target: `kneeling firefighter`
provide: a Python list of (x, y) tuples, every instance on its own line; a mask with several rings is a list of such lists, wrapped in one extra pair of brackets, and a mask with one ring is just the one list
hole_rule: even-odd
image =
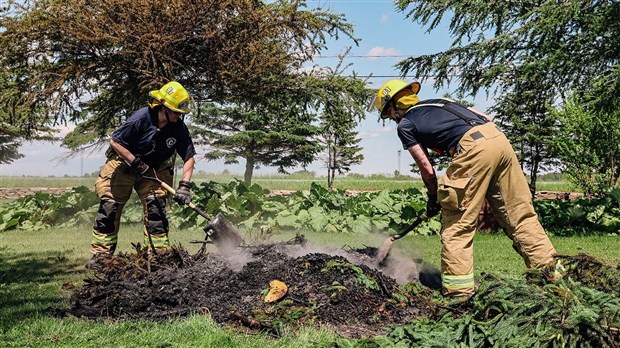
[(172, 81), (149, 93), (153, 99), (149, 106), (136, 111), (117, 129), (111, 134), (110, 147), (106, 153), (107, 160), (101, 169), (95, 186), (100, 202), (94, 225), (90, 252), (94, 255), (104, 253), (113, 254), (117, 246), (118, 233), (122, 210), (134, 188), (143, 204), (145, 244), (157, 248), (167, 248), (169, 244), (168, 232), (169, 228), (165, 210), (167, 193), (153, 177), (171, 186), (173, 178), (173, 160), (177, 153), (184, 160), (183, 173), (174, 200), (180, 204), (190, 204), (191, 194), (190, 190), (194, 164), (195, 149), (188, 129), (182, 117), (189, 112), (190, 97), (187, 91), (180, 83)]

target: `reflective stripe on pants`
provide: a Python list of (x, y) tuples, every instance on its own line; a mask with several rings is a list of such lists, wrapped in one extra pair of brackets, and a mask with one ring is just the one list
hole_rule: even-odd
[(475, 286), (473, 273), (465, 275), (452, 275), (442, 274), (442, 281), (443, 287), (448, 288), (453, 290), (464, 289), (470, 289)]

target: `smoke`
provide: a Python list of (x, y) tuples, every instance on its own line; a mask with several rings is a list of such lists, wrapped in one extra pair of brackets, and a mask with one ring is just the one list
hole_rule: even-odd
[[(392, 278), (400, 285), (413, 282), (418, 282), (430, 288), (435, 289), (441, 288), (441, 275), (439, 270), (434, 266), (417, 257), (417, 252), (408, 248), (407, 255), (403, 255), (391, 250), (383, 262), (379, 263), (375, 255), (378, 249), (369, 247), (359, 249), (355, 249), (348, 246), (341, 247), (307, 244), (281, 245), (277, 245), (277, 250), (292, 258), (297, 258), (316, 253), (342, 257), (353, 264), (362, 265), (375, 269)], [(232, 270), (236, 272), (241, 271), (246, 264), (254, 259), (249, 250), (244, 248), (237, 248), (226, 256)]]
[(228, 262), (230, 269), (236, 272), (240, 272), (244, 268), (246, 264), (253, 260), (253, 255), (243, 248), (238, 248), (230, 252), (225, 255)]
[(419, 281), (419, 269), (420, 265), (413, 259), (405, 257), (397, 256), (390, 256), (386, 260), (385, 265), (379, 268), (384, 274), (388, 275), (396, 280), (400, 284), (404, 284), (410, 282), (415, 282)]
[(353, 264), (362, 264), (368, 267), (381, 271), (386, 275), (396, 280), (397, 283), (402, 284), (419, 281), (422, 260), (399, 255), (395, 255), (389, 254), (380, 265), (374, 255), (368, 255), (362, 252), (358, 252), (354, 249), (345, 247), (340, 248), (327, 246), (313, 245), (305, 245), (303, 246), (288, 246), (281, 251), (294, 258), (314, 253), (320, 253), (335, 256), (340, 256), (346, 259)]

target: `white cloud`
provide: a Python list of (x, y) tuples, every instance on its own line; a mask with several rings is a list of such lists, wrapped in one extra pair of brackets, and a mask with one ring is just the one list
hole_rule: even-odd
[(367, 52), (367, 56), (371, 59), (376, 59), (377, 57), (394, 56), (399, 55), (401, 54), (399, 50), (395, 48), (391, 48), (379, 46), (377, 46), (372, 48)]
[(383, 23), (381, 24), (388, 22), (388, 21), (390, 17), (390, 15), (388, 14), (383, 14), (380, 19), (380, 23)]

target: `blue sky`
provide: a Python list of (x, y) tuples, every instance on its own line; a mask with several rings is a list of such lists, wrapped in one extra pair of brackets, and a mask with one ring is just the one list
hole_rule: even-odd
[[(390, 78), (377, 76), (392, 76), (396, 78), (401, 74), (393, 66), (405, 57), (438, 52), (449, 47), (451, 42), (446, 26), (441, 26), (430, 33), (394, 9), (393, 0), (307, 0), (308, 6), (328, 8), (337, 13), (343, 13), (349, 22), (355, 26), (355, 37), (362, 39), (358, 46), (354, 46), (353, 42), (344, 39), (328, 42), (328, 50), (315, 59), (315, 64), (329, 66), (337, 63), (338, 58), (329, 58), (345, 51), (346, 47), (353, 46), (346, 62), (354, 63), (350, 69), (361, 75), (372, 74), (376, 76), (370, 79), (371, 86), (377, 88)], [(9, 165), (0, 165), (0, 175), (28, 175), (49, 176), (78, 175), (95, 172), (104, 163), (104, 155), (100, 152), (92, 153), (64, 162), (57, 161), (65, 150), (57, 143), (25, 143), (20, 149), (25, 157)], [(395, 131), (395, 124), (389, 120), (384, 126), (378, 122), (376, 113), (368, 113), (366, 118), (358, 128), (365, 158), (363, 164), (353, 167), (351, 172), (363, 174), (384, 173), (390, 174), (399, 169), (405, 173), (413, 160), (405, 150), (398, 154), (401, 146)], [(214, 173), (218, 173), (226, 169), (234, 173), (242, 173), (244, 164), (226, 166), (216, 161), (208, 162), (198, 157), (196, 169)], [(442, 95), (448, 90), (434, 91), (430, 81), (425, 81), (419, 94), (421, 99), (431, 98), (438, 95)], [(319, 175), (326, 175), (326, 170), (319, 161), (307, 167)], [(488, 101), (482, 96), (474, 100), (478, 109), (485, 110), (488, 106)], [(261, 168), (256, 172), (261, 174), (276, 173), (275, 168)], [(205, 150), (198, 149), (199, 154)]]

